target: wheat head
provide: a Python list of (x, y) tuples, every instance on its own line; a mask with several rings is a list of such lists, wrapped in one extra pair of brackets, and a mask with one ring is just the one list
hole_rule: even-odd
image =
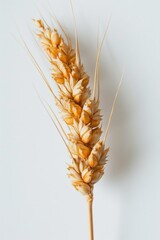
[(87, 196), (88, 200), (92, 200), (93, 196), (93, 188), (95, 183), (98, 182), (104, 173), (104, 169), (107, 159), (106, 159), (109, 149), (105, 147), (104, 141), (100, 139), (102, 134), (101, 123), (102, 117), (99, 106), (99, 99), (95, 98), (95, 96), (91, 96), (91, 91), (89, 87), (89, 77), (85, 71), (83, 66), (81, 63), (78, 47), (77, 46), (75, 51), (68, 36), (66, 34), (66, 42), (56, 29), (52, 29), (41, 20), (33, 20), (38, 28), (38, 32), (37, 35), (49, 60), (51, 69), (51, 76), (56, 83), (59, 90), (59, 96), (55, 97), (55, 101), (60, 111), (62, 118), (68, 126), (69, 131), (67, 135), (68, 147), (72, 159), (72, 163), (68, 165), (68, 174), (75, 189)]

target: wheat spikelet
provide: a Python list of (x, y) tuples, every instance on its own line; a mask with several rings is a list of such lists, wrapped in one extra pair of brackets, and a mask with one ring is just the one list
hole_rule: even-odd
[(59, 91), (59, 97), (54, 99), (60, 111), (62, 118), (68, 126), (69, 132), (67, 135), (68, 144), (72, 158), (72, 164), (68, 164), (68, 175), (71, 179), (72, 185), (83, 194), (87, 196), (90, 201), (93, 195), (93, 188), (95, 183), (101, 178), (104, 173), (104, 167), (106, 163), (106, 158), (109, 148), (105, 149), (104, 142), (100, 140), (102, 131), (101, 128), (101, 123), (102, 117), (100, 113), (99, 103), (99, 99), (96, 99), (95, 96), (91, 97), (91, 92), (89, 86), (89, 77), (85, 71), (83, 66), (81, 63), (78, 49), (74, 50), (68, 37), (66, 42), (56, 29), (52, 29), (41, 20), (33, 20), (38, 28), (38, 32), (37, 35), (49, 60), (51, 69), (51, 76), (56, 83)]

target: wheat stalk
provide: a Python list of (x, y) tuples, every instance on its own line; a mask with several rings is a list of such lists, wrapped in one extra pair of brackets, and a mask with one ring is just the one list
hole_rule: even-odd
[[(118, 91), (114, 100), (113, 106), (106, 131), (104, 139), (101, 140), (102, 131), (101, 126), (102, 117), (99, 106), (99, 88), (98, 91), (98, 97), (96, 97), (96, 91), (97, 81), (99, 87), (98, 70), (99, 57), (102, 45), (101, 45), (97, 55), (93, 93), (91, 96), (91, 91), (89, 87), (89, 77), (85, 71), (80, 58), (77, 34), (76, 32), (76, 50), (73, 49), (71, 42), (67, 34), (65, 33), (60, 24), (59, 25), (65, 36), (66, 42), (56, 29), (51, 29), (43, 20), (34, 20), (35, 23), (38, 29), (37, 35), (43, 47), (43, 49), (50, 63), (51, 75), (57, 86), (59, 91), (59, 95), (57, 98), (54, 94), (51, 87), (46, 79), (42, 76), (49, 89), (53, 95), (56, 104), (65, 123), (67, 124), (69, 130), (67, 134), (62, 127), (59, 121), (58, 122), (65, 138), (64, 141), (70, 154), (72, 161), (68, 166), (68, 175), (71, 180), (73, 187), (87, 197), (89, 212), (90, 240), (94, 240), (93, 227), (93, 222), (92, 209), (94, 184), (100, 180), (104, 173), (104, 167), (107, 161), (107, 156), (109, 148), (105, 148), (105, 141), (107, 136), (115, 102), (117, 97)], [(49, 108), (54, 115), (54, 113), (51, 107)]]

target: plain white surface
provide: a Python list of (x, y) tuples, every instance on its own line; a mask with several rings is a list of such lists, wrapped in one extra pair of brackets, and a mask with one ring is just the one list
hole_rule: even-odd
[[(74, 6), (78, 29), (82, 59), (86, 70), (90, 74), (92, 83), (95, 60), (98, 23), (101, 38), (105, 30), (108, 18), (112, 13), (112, 18), (107, 39), (104, 45), (101, 57), (101, 105), (103, 109), (105, 127), (113, 98), (124, 64), (126, 64), (127, 73), (121, 89), (115, 111), (107, 144), (111, 147), (109, 160), (104, 177), (95, 187), (94, 215), (95, 233), (95, 240), (160, 240), (160, 153), (159, 149), (160, 135), (160, 111), (160, 17), (159, 12), (160, 6), (159, 1), (133, 0), (110, 1), (102, 0), (75, 0)], [(68, 0), (51, 1), (39, 0), (0, 0), (0, 105), (0, 148), (0, 240), (7, 240), (60, 240), (88, 240), (87, 209), (85, 198), (73, 189), (66, 175), (66, 166), (65, 162), (69, 161), (68, 154), (57, 132), (41, 104), (33, 87), (33, 81), (42, 96), (47, 98), (48, 94), (39, 75), (26, 54), (14, 38), (19, 38), (17, 25), (34, 55), (39, 61), (42, 68), (49, 76), (48, 67), (30, 32), (35, 29), (30, 19), (39, 17), (39, 11), (50, 22), (49, 10), (51, 6), (59, 19), (73, 37), (73, 21)]]

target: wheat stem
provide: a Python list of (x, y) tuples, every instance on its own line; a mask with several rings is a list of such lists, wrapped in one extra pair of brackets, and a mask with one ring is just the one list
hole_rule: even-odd
[(94, 234), (93, 219), (93, 198), (89, 200), (88, 201), (88, 214), (89, 228), (89, 240), (94, 240)]

